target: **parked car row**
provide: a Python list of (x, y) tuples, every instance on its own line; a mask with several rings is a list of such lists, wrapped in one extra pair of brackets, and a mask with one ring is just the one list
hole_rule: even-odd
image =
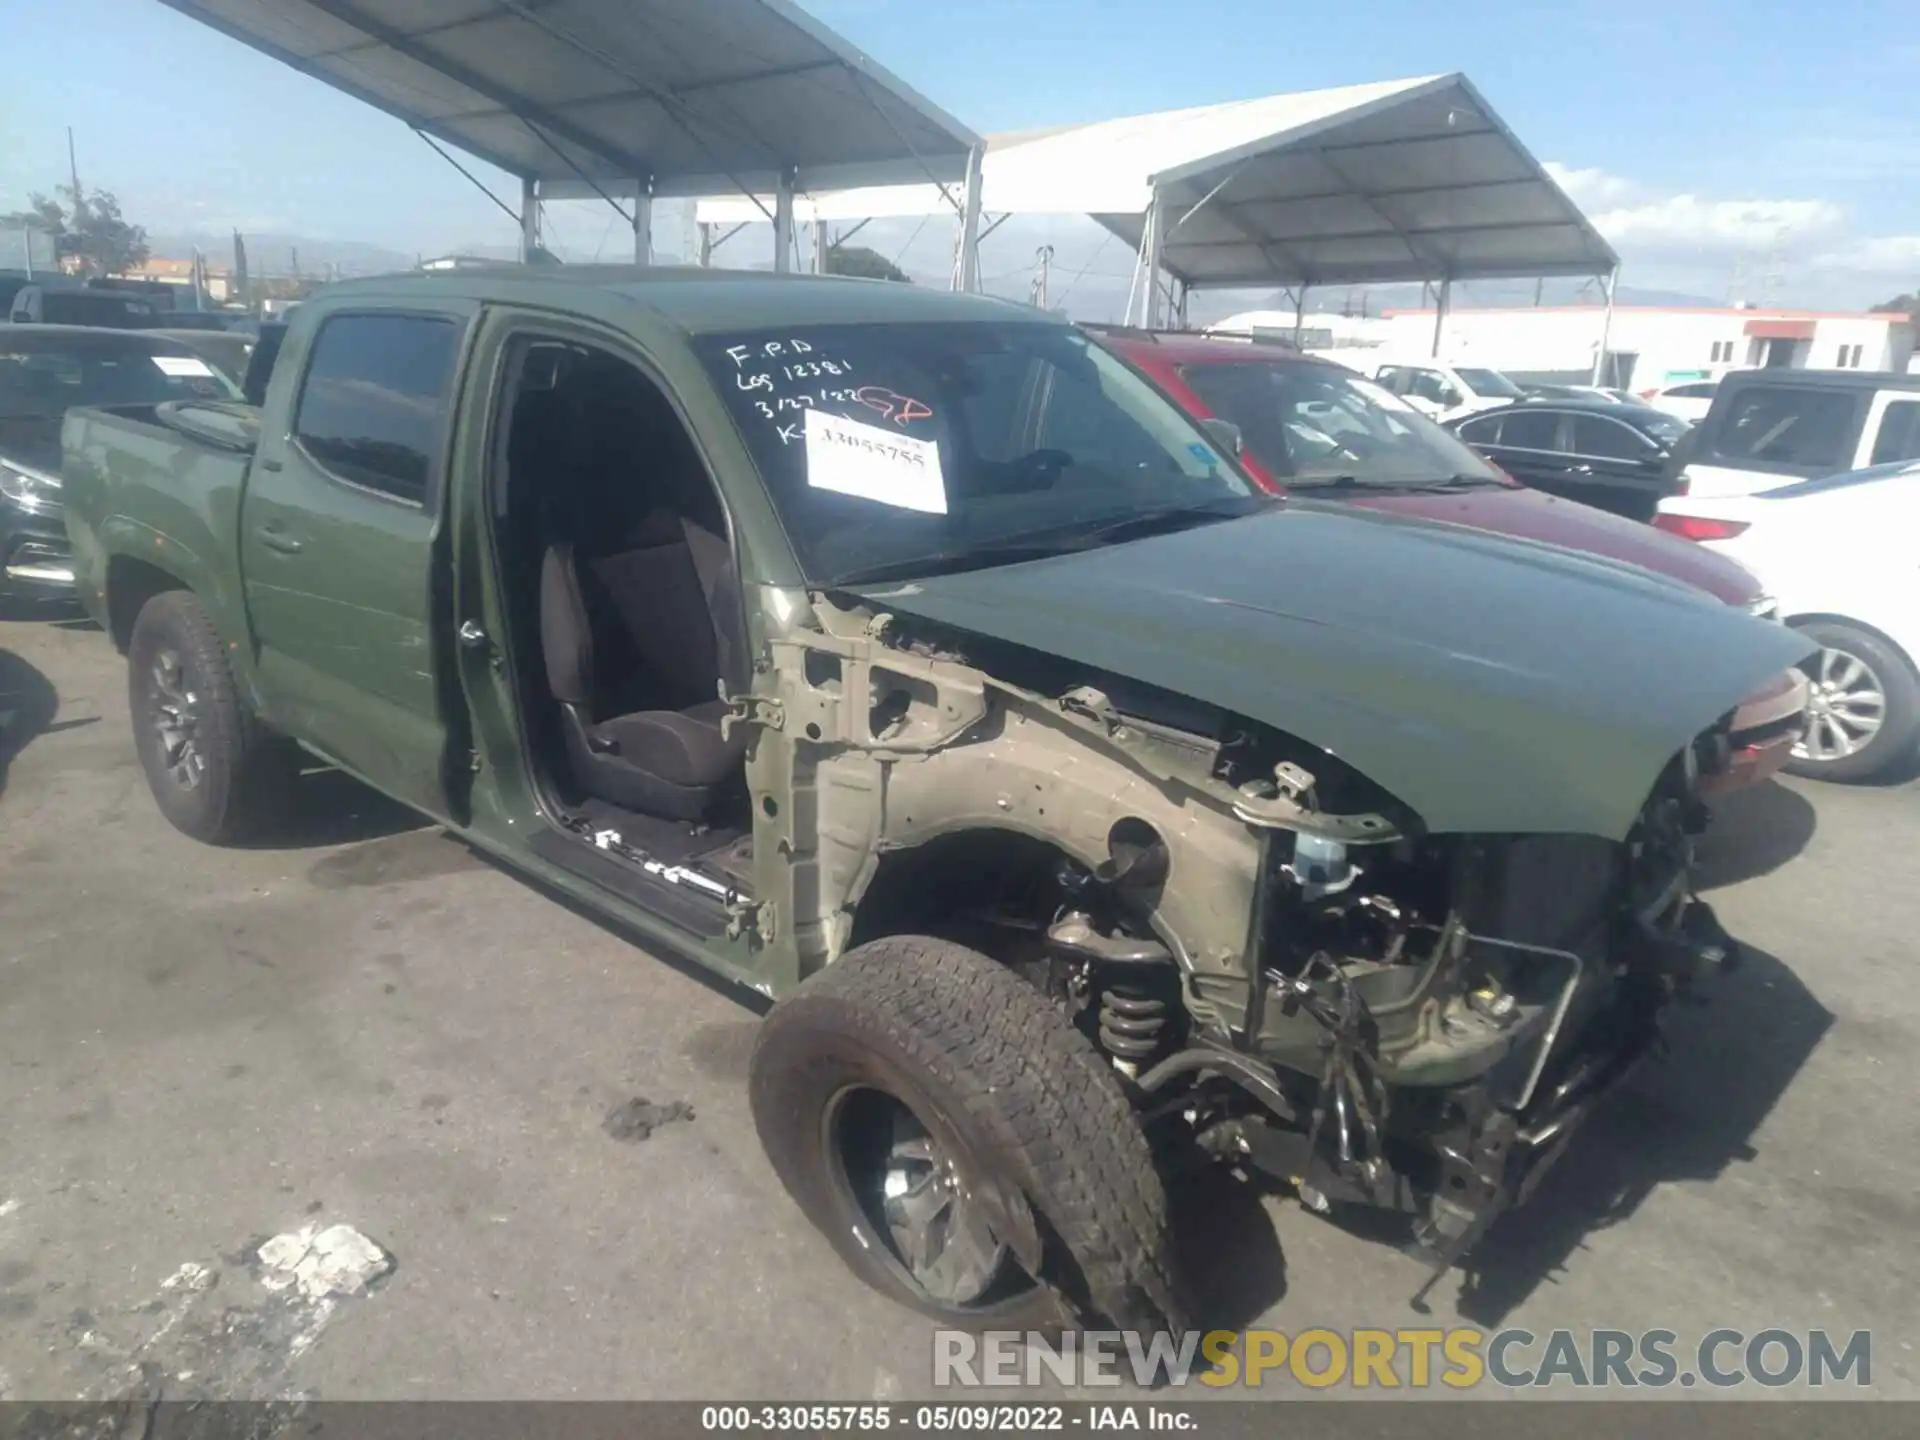
[[(1184, 336), (1108, 331), (1107, 340), (1194, 417), (1234, 423), (1255, 479), (1292, 493), (1427, 516), (1621, 559), (1691, 583), (1729, 602), (1778, 617), (1821, 645), (1802, 684), (1750, 702), (1735, 725), (1756, 730), (1807, 704), (1805, 729), (1790, 720), (1794, 771), (1829, 780), (1866, 780), (1910, 764), (1920, 741), (1920, 588), (1904, 542), (1920, 486), (1920, 383), (1894, 375), (1758, 371), (1729, 377), (1709, 424), (1695, 428), (1633, 400), (1542, 397), (1466, 414), (1445, 428), (1474, 447), (1446, 446), (1442, 431), (1351, 371), (1281, 348)], [(1696, 567), (1709, 554), (1742, 563), (1706, 573)]]
[(1102, 336), (987, 298), (828, 278), (511, 270), (400, 277), (325, 290), (253, 356), (245, 399), (181, 341), (118, 334), (121, 387), (98, 390), (25, 347), (11, 362), (24, 421), (66, 397), (61, 460), (30, 463), (34, 503), (63, 505), (76, 597), (128, 659), (133, 742), (158, 807), (186, 835), (240, 842), (288, 804), (299, 748), (345, 769), (617, 925), (775, 1000), (752, 1060), (752, 1111), (774, 1171), (823, 1236), (875, 1288), (950, 1323), (1182, 1325), (1188, 1318), (1156, 1155), (1218, 1156), (1270, 1172), (1313, 1206), (1407, 1213), (1442, 1272), (1518, 1199), (1660, 1035), (1659, 1014), (1738, 953), (1691, 887), (1692, 842), (1715, 790), (1764, 772), (1799, 727), (1808, 640), (1770, 620), (1744, 569), (1718, 555), (1517, 485), (1384, 386), (1280, 352)]

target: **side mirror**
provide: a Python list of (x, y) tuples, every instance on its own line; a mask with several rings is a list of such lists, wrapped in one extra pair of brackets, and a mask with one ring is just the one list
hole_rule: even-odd
[(1236, 457), (1244, 455), (1244, 439), (1242, 429), (1232, 421), (1216, 417), (1210, 417), (1201, 421), (1202, 427), (1216, 444)]

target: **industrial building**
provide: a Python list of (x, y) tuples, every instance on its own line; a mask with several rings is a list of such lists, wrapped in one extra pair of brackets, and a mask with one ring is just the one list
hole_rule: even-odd
[(1382, 356), (1427, 357), (1498, 368), (1518, 380), (1586, 384), (1605, 345), (1604, 383), (1640, 390), (1696, 379), (1716, 379), (1732, 370), (1771, 367), (1905, 372), (1914, 360), (1915, 334), (1907, 315), (1897, 313), (1821, 311), (1754, 307), (1657, 307), (1620, 304), (1609, 315), (1601, 305), (1450, 310), (1437, 327), (1434, 309), (1388, 310)]

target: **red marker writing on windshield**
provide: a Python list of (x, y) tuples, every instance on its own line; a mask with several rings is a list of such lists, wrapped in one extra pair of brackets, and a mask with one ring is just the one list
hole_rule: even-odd
[(922, 402), (882, 387), (868, 386), (856, 390), (853, 397), (861, 404), (878, 411), (886, 418), (902, 426), (914, 420), (932, 417), (933, 411)]

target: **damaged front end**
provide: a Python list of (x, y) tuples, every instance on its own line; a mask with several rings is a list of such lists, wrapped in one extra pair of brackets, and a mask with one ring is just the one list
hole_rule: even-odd
[(1170, 1038), (1150, 988), (1155, 946), (1128, 938), (1131, 895), (1154, 883), (1165, 856), (1126, 853), (1081, 881), (1049, 933), (1053, 953), (1095, 1012), (1087, 1028), (1136, 1086), (1149, 1119), (1188, 1129), (1205, 1152), (1288, 1180), (1311, 1210), (1351, 1203), (1406, 1213), (1435, 1267), (1416, 1304), (1504, 1210), (1528, 1197), (1590, 1110), (1659, 1045), (1661, 1016), (1677, 996), (1735, 964), (1739, 954), (1689, 880), (1694, 842), (1707, 820), (1702, 783), (1726, 762), (1726, 744), (1716, 729), (1669, 764), (1624, 843), (1585, 835), (1419, 835), (1387, 813), (1329, 813), (1316, 803), (1314, 775), (1286, 760), (1271, 767), (1272, 782), (1243, 784), (1236, 815), (1263, 835), (1245, 977), (1187, 974), (1187, 1015), (1216, 1017)]

